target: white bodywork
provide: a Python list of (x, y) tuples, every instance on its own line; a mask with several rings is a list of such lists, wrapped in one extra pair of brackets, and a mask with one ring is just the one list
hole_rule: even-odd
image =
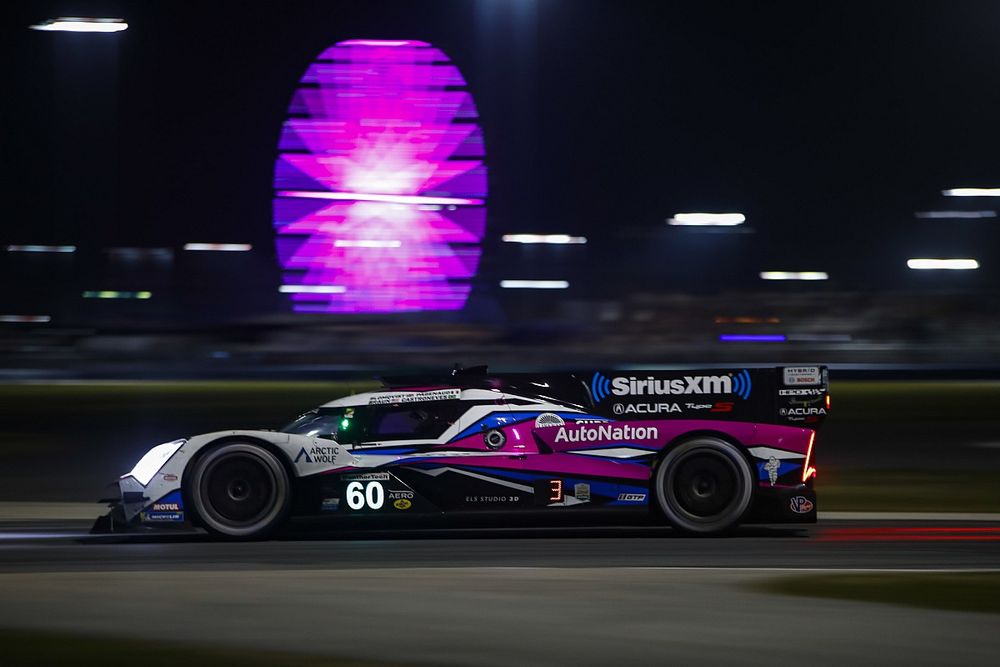
[[(312, 475), (335, 469), (368, 469), (416, 457), (495, 456), (509, 456), (510, 452), (476, 452), (439, 450), (414, 454), (380, 454), (378, 450), (416, 445), (444, 444), (490, 413), (522, 409), (536, 411), (583, 412), (564, 405), (505, 393), (498, 390), (468, 389), (417, 391), (386, 390), (362, 393), (331, 401), (320, 406), (326, 408), (349, 407), (425, 401), (436, 392), (441, 394), (439, 400), (490, 401), (490, 405), (473, 405), (437, 439), (395, 440), (385, 443), (367, 442), (356, 445), (342, 444), (330, 439), (262, 430), (233, 430), (212, 432), (191, 437), (166, 461), (145, 486), (131, 475), (123, 475), (119, 481), (122, 498), (135, 501), (122, 503), (126, 520), (130, 521), (158, 500), (182, 488), (183, 476), (188, 464), (199, 450), (222, 439), (243, 437), (269, 443), (283, 452), (297, 477)], [(520, 402), (531, 401), (531, 405), (509, 406), (505, 401), (515, 399)]]

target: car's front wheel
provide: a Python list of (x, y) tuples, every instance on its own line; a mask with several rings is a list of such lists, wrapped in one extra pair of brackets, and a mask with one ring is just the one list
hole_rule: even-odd
[(654, 478), (654, 492), (661, 510), (672, 526), (688, 533), (706, 535), (722, 533), (736, 526), (749, 507), (752, 499), (754, 478), (749, 463), (736, 446), (719, 438), (708, 436), (698, 436), (680, 443), (671, 449), (659, 463)]
[(187, 494), (203, 526), (214, 535), (235, 539), (259, 539), (270, 535), (287, 517), (291, 504), (291, 485), (287, 471), (275, 454), (258, 444), (241, 442), (227, 442), (212, 448), (194, 462), (187, 486)]

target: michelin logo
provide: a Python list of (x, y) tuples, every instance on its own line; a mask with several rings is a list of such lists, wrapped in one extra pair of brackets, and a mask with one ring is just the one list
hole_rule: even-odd
[(610, 379), (598, 371), (593, 375), (590, 387), (595, 402), (600, 402), (610, 396), (646, 396), (706, 394), (711, 395), (734, 394), (745, 400), (749, 399), (752, 389), (752, 382), (748, 370), (744, 369), (738, 373), (722, 375), (695, 375), (669, 379), (659, 379), (649, 376), (643, 378), (632, 376), (616, 376)]
[(771, 487), (776, 484), (780, 467), (780, 463), (777, 458), (772, 456), (762, 468), (767, 471)]

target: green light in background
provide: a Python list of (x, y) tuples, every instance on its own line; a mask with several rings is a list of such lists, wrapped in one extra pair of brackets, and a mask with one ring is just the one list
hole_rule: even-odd
[(120, 291), (102, 290), (100, 291), (84, 291), (82, 295), (85, 298), (110, 299), (139, 299), (143, 300), (152, 298), (151, 292), (147, 291)]

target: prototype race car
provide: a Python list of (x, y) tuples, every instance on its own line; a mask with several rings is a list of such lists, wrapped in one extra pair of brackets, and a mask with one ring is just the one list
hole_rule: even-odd
[(742, 523), (810, 523), (816, 520), (814, 443), (817, 429), (830, 409), (827, 369), (821, 365), (754, 369), (564, 373), (555, 375), (489, 374), (485, 367), (455, 371), (450, 375), (385, 379), (383, 389), (340, 398), (303, 414), (280, 430), (231, 430), (194, 436), (155, 446), (118, 482), (119, 496), (111, 500), (111, 511), (95, 523), (95, 532), (173, 525), (199, 526), (218, 537), (246, 539), (267, 537), (292, 515), (411, 515), (485, 511), (565, 513), (597, 508), (624, 520), (628, 511), (651, 512), (678, 530), (696, 534), (718, 534)]

